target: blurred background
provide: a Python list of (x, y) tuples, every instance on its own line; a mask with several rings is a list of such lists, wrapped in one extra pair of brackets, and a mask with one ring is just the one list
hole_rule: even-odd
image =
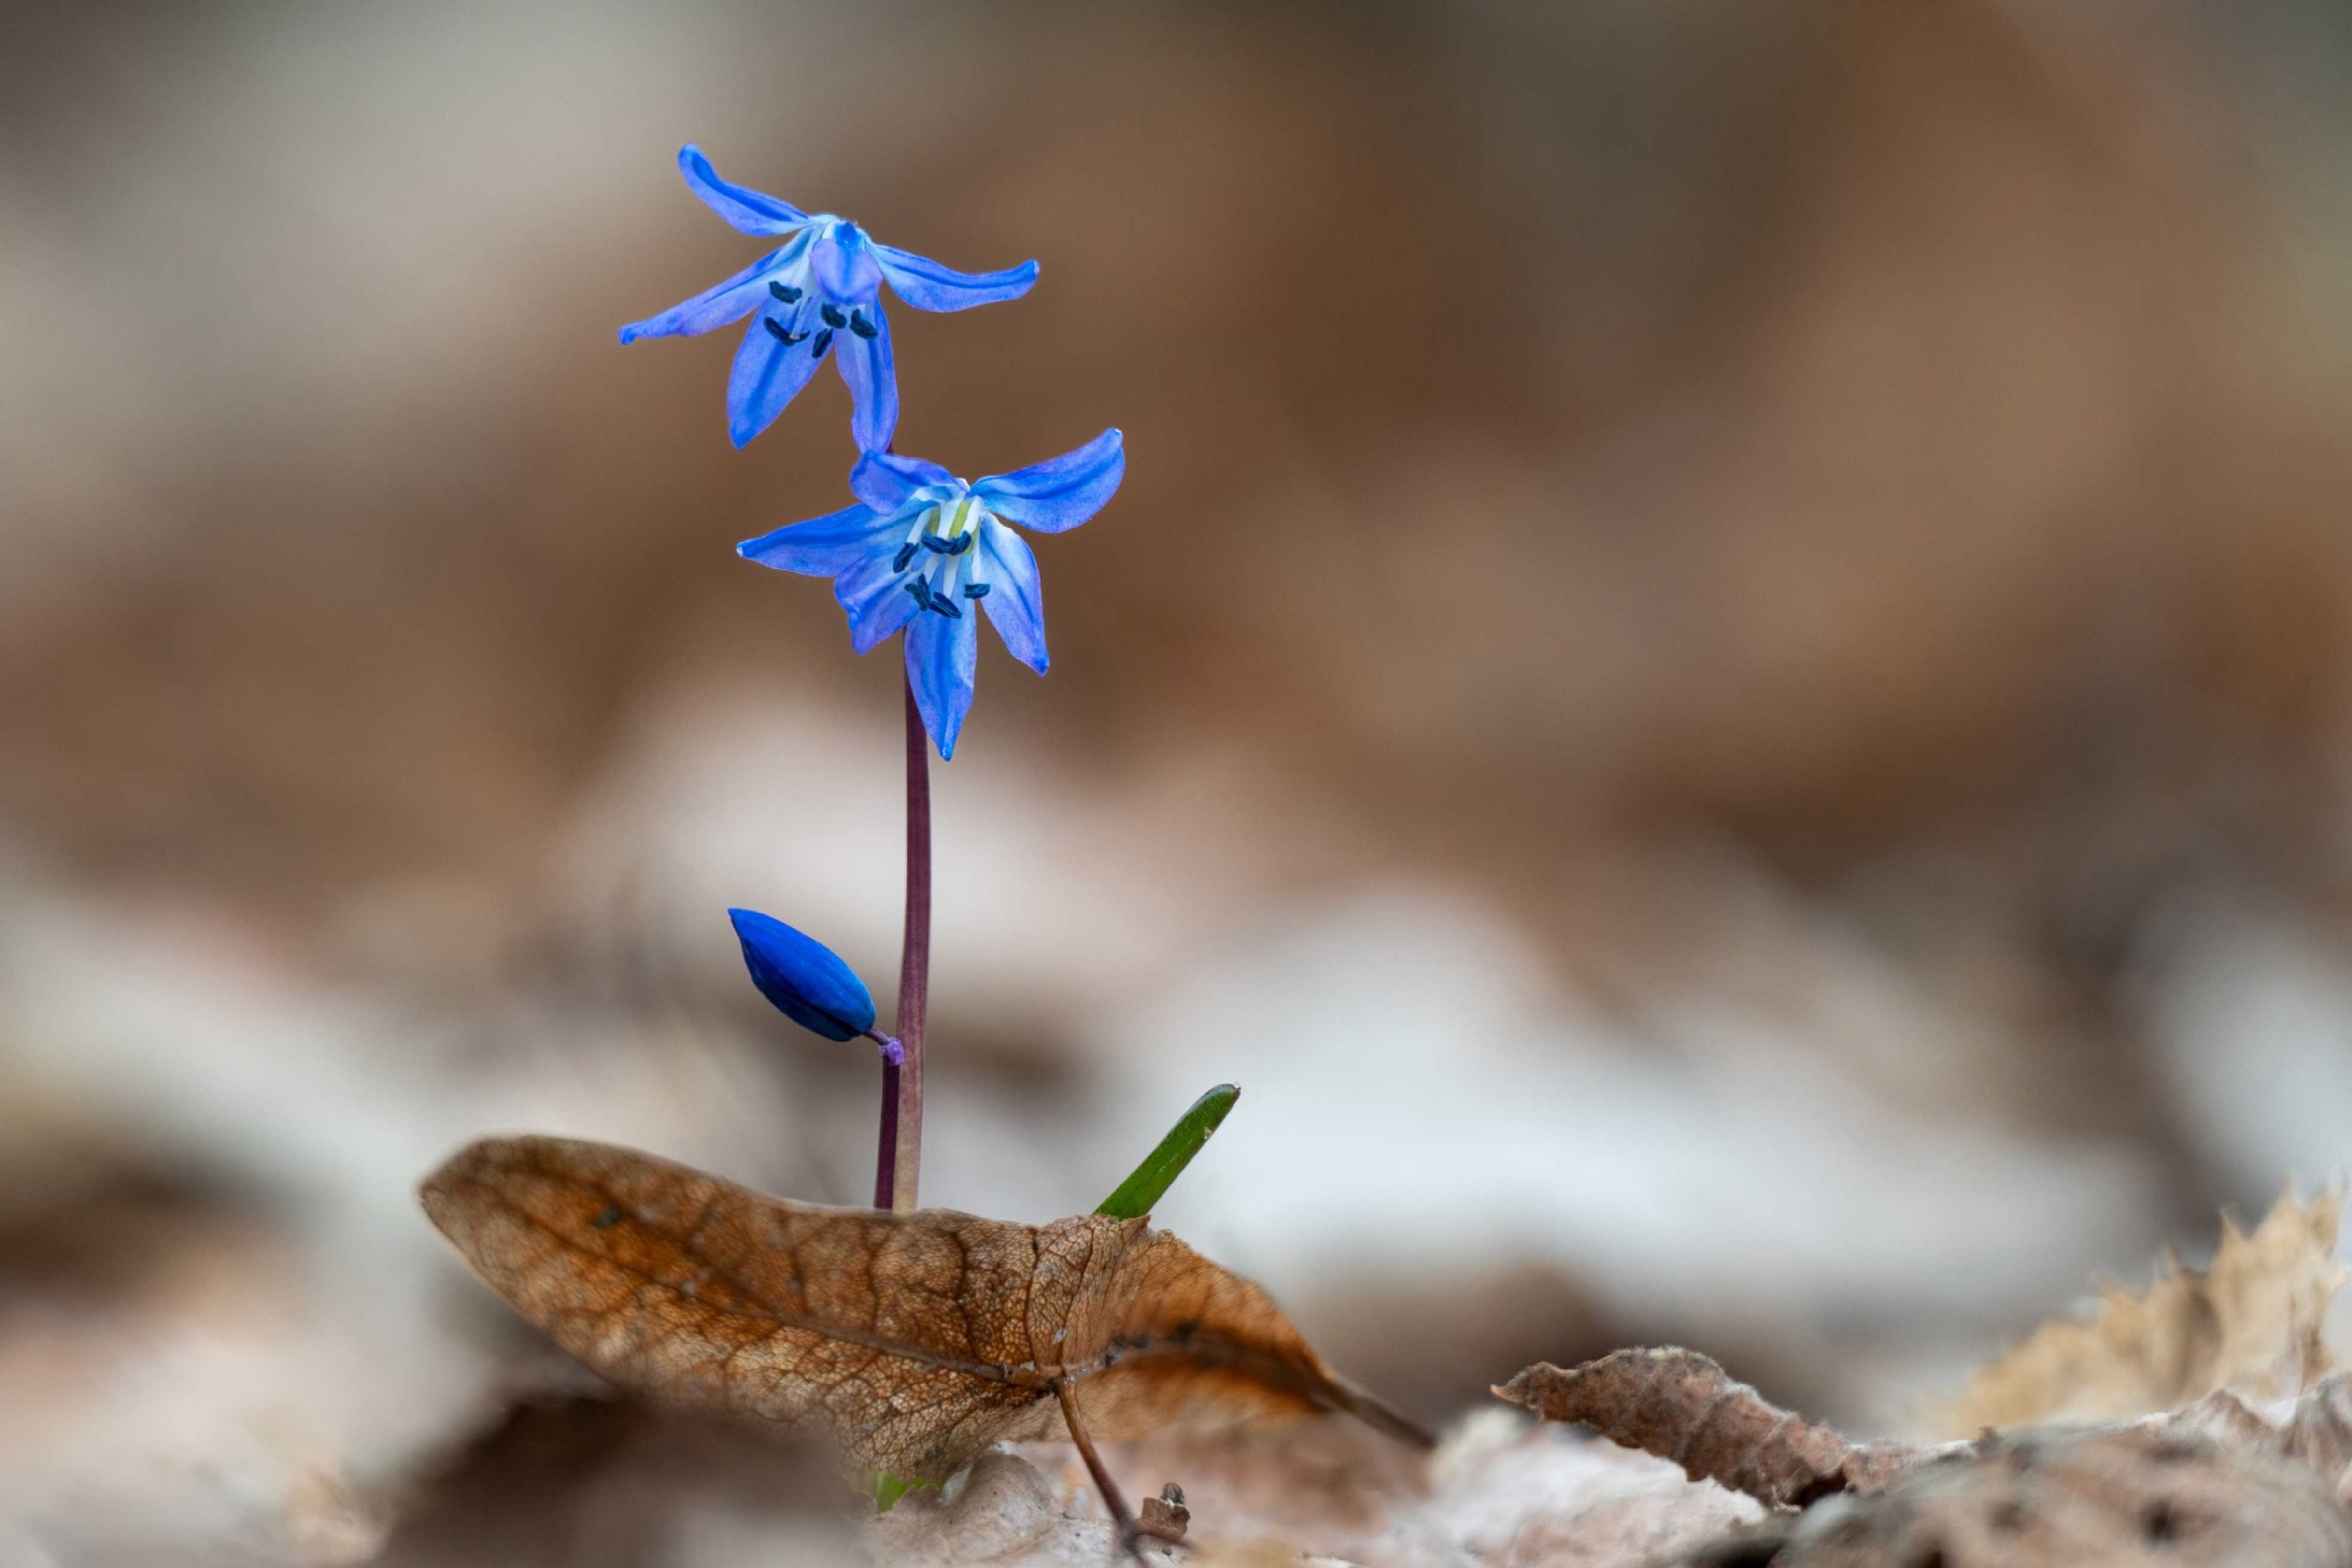
[[(1056, 664), (1041, 682), (987, 643), (971, 726), (938, 787), (940, 907), (925, 1200), (1030, 1221), (1092, 1207), (1196, 1092), (1230, 1078), (1244, 1098), (1159, 1218), (1277, 1294), (1335, 1363), (1435, 1419), (1527, 1362), (1682, 1340), (1807, 1411), (1891, 1432), (1998, 1346), (2081, 1295), (2340, 1167), (2352, 1142), (2352, 18), (2324, 0), (1057, 5), (530, 4), (21, 6), (0, 68), (0, 1563), (728, 1561), (781, 1495), (725, 1436), (635, 1434), (469, 1277), (415, 1207), (415, 1180), (471, 1135), (528, 1128), (637, 1143), (798, 1198), (860, 1202), (871, 1171), (872, 1059), (793, 1031), (747, 985), (723, 908), (757, 905), (832, 941), (889, 997), (900, 869), (897, 648), (855, 659), (826, 587), (737, 561), (735, 541), (843, 504), (848, 402), (830, 374), (740, 455), (721, 414), (733, 334), (619, 348), (614, 330), (718, 280), (755, 253), (681, 186), (675, 150), (698, 140), (725, 174), (966, 268), (1042, 261), (1031, 298), (951, 318), (896, 310), (906, 450), (982, 474), (1127, 429), (1127, 487), (1085, 531), (1040, 542)], [(561, 1527), (493, 1541), (465, 1511), (511, 1518), (530, 1499)]]

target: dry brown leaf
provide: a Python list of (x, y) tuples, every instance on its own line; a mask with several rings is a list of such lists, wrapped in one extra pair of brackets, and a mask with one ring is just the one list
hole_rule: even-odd
[(1619, 1443), (1678, 1463), (1695, 1479), (1711, 1479), (1769, 1504), (1806, 1507), (1802, 1519), (1735, 1531), (1682, 1559), (1688, 1568), (1885, 1568), (1891, 1564), (2001, 1564), (2005, 1568), (2121, 1568), (2139, 1564), (2352, 1568), (2352, 1518), (2342, 1507), (2352, 1451), (2352, 1375), (2327, 1377), (2298, 1399), (2257, 1411), (2230, 1391), (2216, 1391), (2175, 1410), (2096, 1429), (2046, 1429), (1940, 1445), (1858, 1444), (1775, 1407), (1699, 1352), (1675, 1348), (1618, 1352), (1568, 1372), (1548, 1364), (1529, 1368), (1496, 1394), (1553, 1419), (1587, 1423)]
[(1171, 1425), (1221, 1424), (1343, 1410), (1410, 1442), (1428, 1443), (1418, 1426), (1336, 1377), (1264, 1292), (1143, 1221), (1080, 1215), (1038, 1227), (936, 1209), (906, 1215), (792, 1204), (636, 1151), (565, 1139), (488, 1139), (463, 1150), (423, 1185), (425, 1209), (492, 1287), (568, 1352), (615, 1384), (660, 1400), (824, 1433), (853, 1466), (915, 1480), (943, 1479), (998, 1440), (1058, 1438), (1066, 1430), (1055, 1387), (1068, 1385), (1097, 1439), (1133, 1437)]
[(2332, 1490), (2339, 1504), (2352, 1510), (2352, 1374), (2336, 1373), (2324, 1378), (2294, 1400), (2275, 1402), (2255, 1409), (2228, 1392), (2220, 1392), (2178, 1412), (2134, 1424), (2154, 1429), (2195, 1432), (2228, 1445), (2292, 1458), (2311, 1468)]
[(2329, 1189), (2305, 1205), (2289, 1189), (2250, 1236), (2225, 1216), (2221, 1245), (2210, 1270), (2199, 1271), (2171, 1264), (2142, 1297), (2109, 1286), (2091, 1320), (2050, 1321), (1977, 1377), (1961, 1396), (1931, 1416), (1931, 1430), (1951, 1436), (2030, 1425), (2107, 1423), (2176, 1408), (2225, 1387), (2259, 1402), (2292, 1397), (2329, 1370), (2320, 1331), (2328, 1303), (2348, 1277), (2334, 1255), (2344, 1195)]
[(2313, 1468), (2332, 1489), (2339, 1504), (2352, 1510), (2352, 1378), (2340, 1373), (2323, 1380), (2301, 1397), (2286, 1424), (2284, 1438), (2286, 1451)]
[(1176, 1482), (1166, 1483), (1160, 1496), (1145, 1498), (1138, 1511), (1139, 1526), (1142, 1533), (1171, 1543), (1182, 1542), (1192, 1517), (1182, 1489)]
[(2271, 1453), (2152, 1426), (2048, 1434), (1986, 1444), (1971, 1458), (1915, 1468), (1878, 1494), (1837, 1499), (1806, 1514), (1773, 1552), (1769, 1544), (1741, 1561), (1784, 1568), (1885, 1568), (1891, 1564), (2001, 1565), (2005, 1568), (2342, 1568), (2352, 1563), (2352, 1524), (2312, 1470)]
[(2218, 1392), (2179, 1411), (2132, 1424), (2148, 1429), (2196, 1433), (2229, 1446), (2283, 1456), (2307, 1465), (2331, 1489), (2339, 1504), (2352, 1510), (2352, 1374), (2336, 1373), (2324, 1378), (2294, 1400), (2274, 1402), (2255, 1409), (2227, 1391)]
[(1803, 1507), (1819, 1498), (1851, 1489), (1868, 1490), (1885, 1485), (1897, 1470), (1946, 1451), (1890, 1443), (1854, 1444), (1829, 1427), (1811, 1425), (1766, 1401), (1753, 1387), (1735, 1381), (1710, 1356), (1680, 1347), (1622, 1350), (1569, 1370), (1540, 1363), (1492, 1390), (1499, 1397), (1534, 1411), (1545, 1419), (1588, 1424), (1613, 1441), (1675, 1462), (1694, 1479), (1710, 1479), (1772, 1507)]

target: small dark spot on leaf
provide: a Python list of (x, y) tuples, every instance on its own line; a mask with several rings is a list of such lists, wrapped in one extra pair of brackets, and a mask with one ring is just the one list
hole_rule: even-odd
[(1720, 1545), (1695, 1561), (1707, 1568), (1769, 1568), (1779, 1555), (1782, 1542), (1775, 1540)]
[(624, 1211), (619, 1205), (609, 1205), (591, 1220), (592, 1227), (600, 1230), (609, 1229), (624, 1218)]
[(2156, 1542), (2168, 1542), (2177, 1539), (2180, 1532), (2179, 1521), (2172, 1504), (2168, 1500), (2158, 1499), (2143, 1511), (2141, 1524), (2146, 1540)]
[(1811, 1479), (1793, 1489), (1787, 1497), (1789, 1506), (1801, 1510), (1807, 1509), (1826, 1498), (1841, 1494), (1849, 1489), (1849, 1482), (1843, 1473), (1833, 1471)]
[(1929, 1544), (1909, 1561), (1909, 1568), (1948, 1568), (1948, 1557), (1939, 1544)]
[(1790, 1539), (1790, 1528), (1787, 1522), (1769, 1520), (1737, 1531), (1732, 1534), (1703, 1547), (1685, 1560), (1685, 1568), (1769, 1568)]
[(2008, 1532), (2022, 1529), (2025, 1522), (2025, 1510), (2022, 1505), (2015, 1500), (2003, 1500), (1992, 1505), (1988, 1515), (1989, 1525), (1996, 1531)]

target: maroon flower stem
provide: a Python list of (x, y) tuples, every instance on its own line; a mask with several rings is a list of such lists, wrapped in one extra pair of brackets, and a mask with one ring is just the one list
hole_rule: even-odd
[(904, 1049), (901, 1042), (869, 1026), (862, 1033), (877, 1046), (885, 1071), (877, 1145), (875, 1208), (884, 1210), (891, 1209), (896, 1185), (898, 1131), (901, 1100), (901, 1081)]
[(907, 840), (905, 917), (897, 1024), (904, 1064), (886, 1070), (882, 1158), (891, 1164), (887, 1188), (878, 1173), (877, 1206), (911, 1213), (917, 1206), (923, 1109), (923, 1044), (927, 1006), (931, 904), (931, 820), (929, 770), (929, 742), (909, 679), (906, 687)]
[(901, 1065), (886, 1058), (883, 1062), (884, 1074), (875, 1184), (874, 1208), (887, 1210), (892, 1206), (895, 1180), (901, 1088)]

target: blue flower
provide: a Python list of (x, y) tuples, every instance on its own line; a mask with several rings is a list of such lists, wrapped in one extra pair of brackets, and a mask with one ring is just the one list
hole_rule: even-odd
[(791, 525), (739, 545), (739, 555), (779, 570), (835, 578), (835, 597), (848, 615), (854, 650), (863, 656), (904, 626), (908, 675), (926, 725), (942, 757), (950, 758), (973, 695), (977, 655), (976, 607), (984, 611), (1010, 652), (1042, 676), (1048, 668), (1038, 566), (1030, 547), (1007, 523), (1045, 533), (1064, 532), (1087, 521), (1112, 497), (1124, 475), (1123, 433), (1114, 427), (1076, 450), (1032, 467), (968, 483), (934, 464), (886, 452), (867, 452), (850, 477), (859, 503), (836, 513)]
[(992, 273), (968, 274), (873, 240), (855, 222), (829, 214), (809, 215), (781, 200), (722, 181), (697, 145), (688, 144), (678, 156), (688, 186), (725, 220), (745, 234), (788, 237), (783, 244), (733, 277), (656, 316), (621, 328), (622, 343), (650, 336), (698, 335), (752, 316), (735, 358), (727, 397), (730, 437), (739, 449), (765, 429), (804, 385), (830, 350), (854, 400), (853, 433), (862, 452), (886, 448), (896, 427), (898, 398), (889, 327), (880, 305), (879, 287), (886, 280), (901, 300), (919, 310), (950, 312), (1027, 293), (1038, 275), (1035, 261)]
[(729, 910), (752, 983), (772, 1005), (800, 1025), (827, 1038), (846, 1041), (866, 1034), (873, 1028), (877, 1012), (866, 985), (845, 962), (824, 945), (771, 916), (749, 909)]

